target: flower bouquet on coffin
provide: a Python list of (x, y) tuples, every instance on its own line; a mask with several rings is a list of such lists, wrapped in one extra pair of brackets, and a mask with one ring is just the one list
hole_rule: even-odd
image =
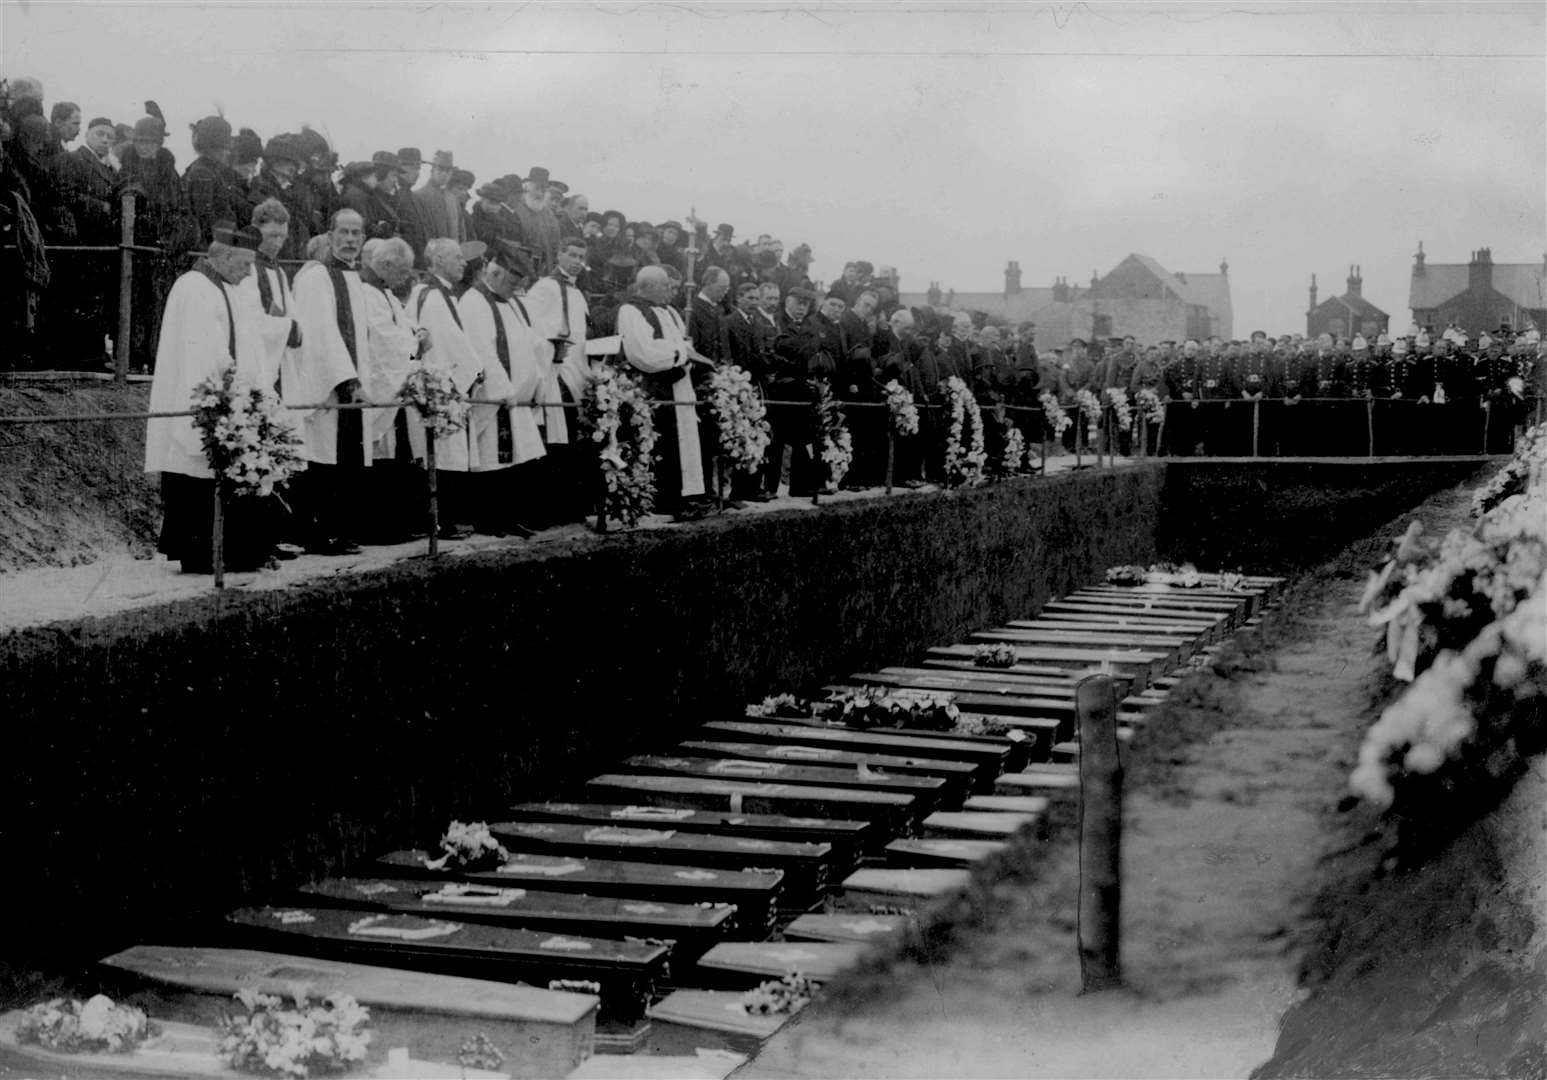
[(425, 860), (426, 868), (432, 870), (454, 869), (465, 870), (493, 869), (504, 864), (509, 859), (509, 853), (492, 834), (485, 822), (465, 823), (453, 820), (439, 842), (442, 855), (438, 858)]
[(919, 730), (946, 731), (952, 729), (961, 717), (952, 694), (862, 687), (833, 693), (828, 700), (834, 708), (828, 717), (834, 722), (864, 729), (880, 727)]
[(985, 444), (985, 433), (981, 411), (967, 384), (959, 376), (950, 376), (946, 382), (946, 394), (949, 411), (949, 425), (946, 444), (945, 465), (947, 486), (972, 486), (984, 480), (988, 459)]
[(1017, 663), (1018, 655), (1014, 645), (1004, 642), (978, 644), (974, 650), (973, 661), (976, 667), (1011, 668)]
[(21, 1017), (15, 1036), (18, 1043), (36, 1045), (53, 1052), (69, 1054), (99, 1052), (130, 1054), (149, 1038), (159, 1033), (160, 1029), (139, 1009), (114, 1003), (108, 996), (97, 994), (84, 1002), (71, 998), (57, 998), (30, 1006)]
[(245, 989), (234, 995), (246, 1012), (221, 1017), (219, 1051), (233, 1069), (267, 1076), (305, 1078), (318, 1074), (342, 1072), (364, 1060), (371, 1037), (369, 1011), (349, 995), (335, 995), (310, 1003), (304, 990), (296, 993), (292, 1009), (279, 997)]
[(787, 693), (765, 697), (762, 702), (754, 705), (748, 705), (746, 711), (748, 715), (765, 718), (809, 719), (821, 714), (825, 710), (822, 703), (803, 698)]
[(817, 992), (817, 984), (808, 977), (796, 972), (791, 972), (776, 980), (766, 980), (753, 989), (745, 992), (740, 999), (740, 1007), (749, 1015), (790, 1015), (797, 1012), (812, 1000)]
[(1146, 583), (1148, 572), (1147, 568), (1141, 565), (1126, 565), (1108, 568), (1105, 573), (1105, 581), (1109, 584), (1129, 586), (1138, 586)]

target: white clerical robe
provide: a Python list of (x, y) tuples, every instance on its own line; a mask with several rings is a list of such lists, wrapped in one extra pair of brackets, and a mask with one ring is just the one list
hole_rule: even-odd
[[(421, 282), (411, 290), (407, 307), (419, 325), (429, 333), (429, 348), (423, 356), (424, 367), (448, 374), (456, 387), (467, 394), (483, 370), (483, 361), (473, 347), (460, 323), (460, 312), (450, 294)], [(437, 470), (469, 472), (477, 464), (470, 426), (436, 437), (435, 449)], [(449, 290), (450, 283), (438, 278), (443, 289)]]
[[(299, 359), (289, 354), (299, 352), (289, 347), (293, 328), (299, 327), (288, 279), (278, 267), (259, 265), (236, 287), (244, 302), (250, 307), (255, 322), (260, 328), (264, 354), (261, 378), (263, 386), (283, 396), (281, 374), (288, 356), (292, 370)], [(279, 414), (295, 434), (300, 437), (302, 422), (300, 414), (284, 408)], [(280, 314), (271, 314), (263, 302), (260, 278), (267, 280), (270, 298)]]
[[(354, 347), (353, 355), (340, 329), (333, 280), (324, 263), (308, 263), (296, 276), (293, 292), (295, 309), (302, 333), (301, 349), (290, 350), (281, 367), (281, 381), (286, 405), (338, 404), (336, 386), (351, 379), (359, 379), (363, 385), (370, 379), (365, 286), (354, 269), (343, 269), (343, 279), (347, 292)], [(337, 464), (338, 410), (314, 409), (301, 413), (302, 454), (310, 461), (328, 465)], [(367, 452), (364, 463), (369, 466), (371, 459)]]
[[(261, 379), (264, 363), (263, 337), (251, 306), (244, 302), (238, 289), (223, 281), (216, 282), (201, 269), (193, 269), (177, 279), (169, 293), (158, 344), (149, 408), (153, 412), (189, 411), (195, 386), (207, 379), (218, 377), (235, 362), (238, 378), (254, 384)], [(145, 469), (146, 473), (172, 472), (200, 478), (213, 478), (200, 434), (189, 417), (149, 419), (147, 426)]]
[[(578, 404), (593, 380), (590, 362), (585, 353), (588, 307), (584, 294), (567, 278), (561, 286), (559, 274), (541, 279), (532, 286), (525, 299), (540, 346), (539, 359), (544, 370), (545, 380), (543, 402), (562, 402), (559, 386), (561, 381)], [(568, 442), (569, 421), (561, 408), (543, 409), (547, 442), (551, 444)], [(561, 365), (552, 364), (554, 349), (551, 343), (555, 338), (571, 342)]]
[[(396, 296), (384, 288), (370, 284), (365, 290), (370, 364), (368, 381), (362, 382), (363, 393), (368, 400), (382, 404), (396, 399), (418, 355), (417, 326)], [(366, 440), (372, 444), (371, 456), (379, 460), (392, 460), (396, 449), (396, 417), (406, 411), (410, 438), (419, 458), (423, 456), (423, 431), (415, 411), (406, 408), (369, 410), (366, 422)]]
[[(655, 305), (654, 310), (660, 322), (662, 337), (655, 337), (654, 329), (632, 302), (618, 308), (618, 326), (624, 353), (630, 365), (643, 372), (653, 374), (688, 368), (689, 364), (685, 327), (679, 311), (667, 305)], [(672, 384), (677, 449), (681, 479), (681, 494), (685, 497), (705, 494), (695, 394), (691, 379), (685, 375)]]
[[(458, 303), (468, 338), (484, 361), (485, 378), (474, 394), (475, 400), (496, 401), (514, 398), (521, 402), (536, 402), (543, 383), (538, 360), (538, 340), (515, 303), (474, 288), (463, 294)], [(504, 408), (475, 407), (472, 413), (473, 435), (480, 470), (490, 470), (534, 460), (546, 454), (537, 420), (537, 409), (520, 406)], [(512, 436), (513, 461), (502, 463), (499, 459), (499, 413), (507, 414)], [(504, 364), (499, 357), (495, 319), (497, 315), (504, 330), (507, 353)]]

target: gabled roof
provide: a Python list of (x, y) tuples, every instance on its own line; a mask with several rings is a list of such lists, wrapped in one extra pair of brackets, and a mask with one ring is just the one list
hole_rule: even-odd
[(1188, 303), (1197, 303), (1190, 296), (1189, 286), (1163, 267), (1158, 261), (1149, 256), (1133, 252), (1125, 261), (1133, 260), (1149, 271), (1180, 299)]
[[(1410, 288), (1409, 307), (1414, 310), (1434, 309), (1467, 290), (1469, 286), (1469, 264), (1428, 264), (1421, 275), (1414, 267)], [(1547, 306), (1547, 275), (1542, 264), (1515, 264), (1495, 263), (1492, 268), (1492, 288), (1524, 308), (1540, 309)]]
[(1358, 315), (1387, 318), (1388, 314), (1361, 296), (1346, 292), (1343, 296), (1330, 298), (1321, 302), (1313, 310), (1317, 311), (1330, 306), (1340, 313), (1351, 310)]

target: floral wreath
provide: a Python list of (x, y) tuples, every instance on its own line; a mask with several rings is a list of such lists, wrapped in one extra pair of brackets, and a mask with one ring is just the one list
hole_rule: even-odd
[[(981, 411), (967, 384), (957, 375), (947, 378), (946, 388), (950, 411), (950, 424), (946, 446), (945, 467), (948, 486), (977, 483), (984, 477), (987, 460), (984, 438), (984, 429)], [(972, 423), (970, 449), (963, 445), (964, 426), (969, 415)]]
[(853, 456), (852, 439), (846, 425), (840, 408), (826, 381), (818, 381), (815, 408), (822, 443), (821, 458), (826, 467), (829, 485), (837, 487), (851, 467)]
[(234, 995), (246, 1011), (246, 1015), (226, 1015), (220, 1019), (219, 1052), (233, 1069), (272, 1076), (306, 1078), (314, 1072), (338, 1072), (364, 1060), (370, 1039), (369, 1010), (348, 995), (333, 995), (318, 1003), (309, 1003), (304, 991), (296, 992), (294, 1008), (285, 1008), (283, 999), (247, 988)]
[(467, 427), (470, 409), (467, 396), (456, 384), (449, 373), (439, 368), (427, 366), (421, 362), (412, 367), (398, 392), (397, 400), (414, 408), (418, 413), (427, 432), (432, 437), (444, 437)]
[(1114, 412), (1114, 418), (1119, 431), (1126, 432), (1131, 430), (1133, 425), (1133, 412), (1127, 392), (1121, 387), (1110, 387), (1105, 390), (1105, 396), (1109, 406)]
[(1073, 420), (1063, 408), (1055, 395), (1048, 391), (1043, 391), (1040, 395), (1039, 400), (1045, 421), (1055, 439), (1072, 425)]
[(757, 472), (771, 442), (771, 428), (766, 416), (766, 408), (748, 372), (737, 365), (728, 365), (715, 370), (709, 377), (710, 403), (717, 427), (720, 451), (735, 470), (746, 473)]
[(1001, 471), (1008, 476), (1019, 472), (1028, 456), (1028, 450), (1022, 430), (1012, 421), (1005, 423), (1005, 440), (1001, 462)]
[(592, 441), (601, 445), (599, 460), (606, 491), (604, 512), (630, 528), (654, 506), (654, 484), (653, 469), (657, 436), (649, 400), (638, 383), (627, 374), (613, 367), (604, 366), (599, 369), (583, 401), (583, 416), (590, 428)]
[(234, 365), (195, 386), (192, 396), (193, 424), (200, 434), (203, 448), (214, 475), (239, 494), (266, 495), (307, 466), (299, 451), (301, 442), (287, 418), (274, 392), (237, 378)]
[(1094, 393), (1087, 388), (1077, 391), (1075, 395), (1076, 411), (1084, 415), (1088, 439), (1093, 443), (1099, 438), (1102, 409), (1100, 402)]
[(1163, 401), (1155, 390), (1147, 387), (1138, 390), (1135, 396), (1135, 402), (1138, 409), (1147, 421), (1158, 424), (1164, 421), (1166, 408)]
[(896, 380), (891, 380), (884, 387), (885, 395), (894, 434), (900, 437), (916, 436), (920, 430), (920, 418), (913, 394)]

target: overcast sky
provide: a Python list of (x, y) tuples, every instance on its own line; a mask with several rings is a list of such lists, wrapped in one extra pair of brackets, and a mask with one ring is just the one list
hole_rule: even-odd
[(1237, 330), (1302, 331), (1309, 274), (1318, 273), (1322, 298), (1342, 292), (1349, 262), (1363, 264), (1364, 294), (1405, 326), (1410, 257), (1421, 239), (1432, 262), (1465, 262), (1471, 249), (1489, 245), (1496, 262), (1539, 262), (1547, 251), (1547, 5), (1540, 3), (1031, 4), (737, 3), (23, 3), (3, 0), (3, 73), (41, 77), (49, 103), (65, 97), (92, 115), (133, 122), (153, 97), (166, 113), (180, 167), (193, 158), (187, 124), (216, 110), (266, 137), (308, 122), (328, 134), (345, 161), (406, 145), (449, 150), (481, 180), (542, 165), (603, 208), (654, 221), (687, 214), (814, 246), (817, 278), (832, 279), (848, 258), (899, 267), (904, 289), (999, 290), (1006, 260), (1019, 260), (1026, 285), (1047, 285), (1059, 273), (1080, 284), (1137, 250), (1178, 271), (1207, 272), (1229, 259)]

